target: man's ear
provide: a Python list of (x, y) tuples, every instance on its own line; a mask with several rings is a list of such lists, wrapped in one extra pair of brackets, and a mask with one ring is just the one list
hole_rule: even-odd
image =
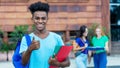
[(31, 20), (33, 20), (34, 14), (32, 14)]
[(32, 14), (31, 21), (34, 22), (33, 17), (33, 16)]
[(31, 19), (32, 21), (33, 19), (33, 13)]

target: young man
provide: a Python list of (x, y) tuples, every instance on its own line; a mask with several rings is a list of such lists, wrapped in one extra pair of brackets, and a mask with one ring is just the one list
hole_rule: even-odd
[(51, 32), (50, 33), (47, 29), (46, 31), (46, 26), (48, 19), (49, 5), (47, 3), (37, 2), (35, 3), (34, 3), (29, 6), (29, 10), (31, 11), (32, 16), (32, 20), (35, 26), (35, 28), (34, 32), (33, 32), (30, 34), (29, 34), (31, 38), (32, 42), (30, 46), (28, 48), (27, 43), (25, 37), (22, 38), (22, 40), (20, 50), (20, 54), (22, 54), (22, 64), (25, 65), (29, 62), (29, 68), (49, 68), (50, 65), (52, 65), (60, 67), (65, 67), (70, 65), (69, 61), (67, 58), (66, 60), (62, 62), (58, 62), (55, 58), (51, 58), (51, 57), (53, 54), (55, 47), (56, 46), (60, 46), (64, 45), (64, 44), (60, 36), (55, 33)]

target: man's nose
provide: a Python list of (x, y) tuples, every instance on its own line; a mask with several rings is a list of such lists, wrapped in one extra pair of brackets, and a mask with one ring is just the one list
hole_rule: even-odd
[(43, 22), (43, 20), (41, 19), (37, 20), (40, 22)]

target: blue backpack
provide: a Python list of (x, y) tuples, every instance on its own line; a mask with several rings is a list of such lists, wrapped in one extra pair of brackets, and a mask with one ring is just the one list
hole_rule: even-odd
[[(13, 64), (15, 68), (29, 68), (29, 63), (25, 66), (22, 65), (22, 57), (19, 53), (21, 42), (21, 40), (18, 40), (15, 51), (14, 52), (12, 59)], [(28, 47), (31, 43), (31, 40), (29, 35), (27, 33), (25, 36), (27, 43)]]

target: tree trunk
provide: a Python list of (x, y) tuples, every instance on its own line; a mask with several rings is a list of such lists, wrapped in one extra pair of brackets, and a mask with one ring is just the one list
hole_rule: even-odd
[(9, 52), (8, 50), (6, 53), (7, 56), (6, 61), (10, 61), (9, 60), (8, 56)]

